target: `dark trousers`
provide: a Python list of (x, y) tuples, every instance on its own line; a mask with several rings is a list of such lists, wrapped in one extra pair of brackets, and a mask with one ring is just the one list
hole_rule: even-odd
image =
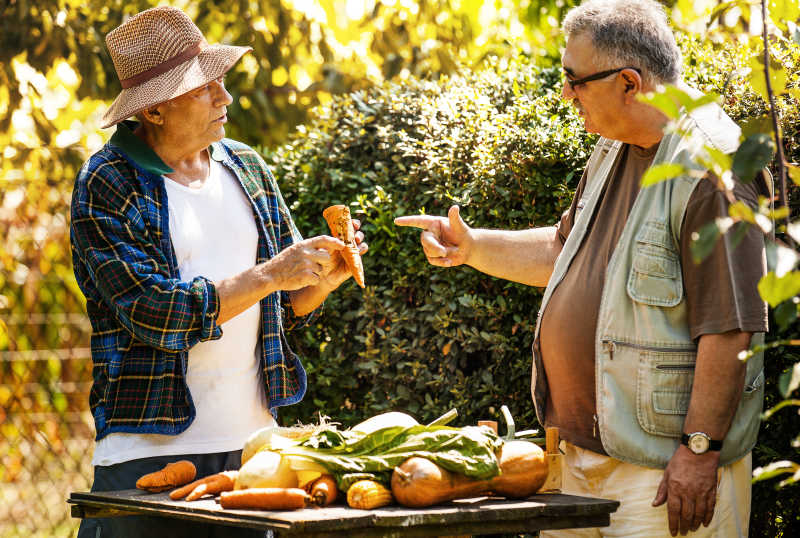
[[(126, 516), (110, 518), (90, 518), (82, 520), (78, 533), (78, 538), (223, 538), (229, 537), (244, 538), (264, 538), (270, 534), (252, 529), (208, 524), (179, 519), (145, 516)], [(159, 470), (169, 463), (185, 459), (193, 462), (197, 469), (197, 479), (226, 470), (234, 470), (239, 468), (241, 463), (241, 450), (225, 453), (165, 456), (138, 459), (109, 466), (94, 466), (94, 480), (91, 491), (104, 491), (134, 489), (137, 479), (145, 474)]]

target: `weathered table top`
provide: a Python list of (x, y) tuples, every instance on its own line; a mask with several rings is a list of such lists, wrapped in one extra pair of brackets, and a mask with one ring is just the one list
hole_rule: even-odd
[(310, 508), (293, 511), (263, 511), (222, 509), (215, 499), (207, 498), (191, 502), (170, 500), (167, 493), (152, 494), (138, 490), (87, 493), (73, 492), (69, 499), (74, 517), (107, 517), (138, 514), (186, 519), (217, 524), (271, 530), (278, 536), (384, 536), (424, 536), (530, 532), (547, 529), (608, 526), (610, 514), (619, 507), (617, 501), (558, 494), (538, 494), (523, 500), (511, 500), (483, 497), (459, 500), (443, 505), (422, 509), (412, 509), (394, 506), (371, 510), (355, 510), (342, 505), (323, 508)]

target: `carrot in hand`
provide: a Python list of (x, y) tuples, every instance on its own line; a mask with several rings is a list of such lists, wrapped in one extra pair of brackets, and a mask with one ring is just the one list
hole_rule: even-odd
[(176, 489), (170, 493), (170, 499), (175, 500), (186, 498), (185, 501), (193, 501), (198, 499), (207, 494), (216, 494), (225, 491), (233, 491), (238, 471), (233, 470), (221, 472), (195, 481), (180, 488)]
[(296, 488), (250, 488), (239, 490), (222, 492), (220, 496), (220, 503), (223, 508), (230, 509), (289, 510), (304, 508), (310, 503), (311, 499), (304, 489)]
[(338, 491), (336, 483), (332, 476), (326, 474), (309, 483), (305, 488), (310, 495), (314, 504), (322, 507), (330, 505), (336, 500)]
[(364, 270), (358, 246), (355, 241), (355, 233), (351, 218), (349, 209), (344, 205), (334, 205), (327, 208), (323, 211), (323, 216), (328, 224), (333, 236), (345, 242), (346, 248), (340, 251), (357, 284), (363, 288), (365, 287)]
[(181, 460), (166, 465), (163, 469), (142, 476), (136, 483), (136, 488), (152, 492), (160, 492), (180, 486), (192, 481), (196, 475), (196, 469), (193, 463), (187, 460)]

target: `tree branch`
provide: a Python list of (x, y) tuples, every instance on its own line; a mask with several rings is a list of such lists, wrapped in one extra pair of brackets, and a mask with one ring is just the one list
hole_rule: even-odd
[[(763, 29), (762, 33), (764, 45), (764, 58), (766, 86), (776, 147), (776, 154), (778, 170), (779, 188), (779, 202), (781, 206), (788, 208), (785, 161), (782, 138), (779, 127), (774, 95), (772, 90), (769, 70), (770, 59), (768, 33), (766, 0), (761, 0), (762, 23)], [(793, 249), (796, 248), (795, 244), (792, 238), (787, 234), (786, 238)], [(785, 219), (787, 226), (790, 218), (787, 212)]]

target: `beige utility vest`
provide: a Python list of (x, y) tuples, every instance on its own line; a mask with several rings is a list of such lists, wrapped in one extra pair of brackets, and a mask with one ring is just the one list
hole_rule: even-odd
[[(609, 455), (620, 460), (648, 467), (664, 468), (678, 446), (691, 396), (697, 348), (690, 335), (678, 247), (684, 213), (691, 194), (706, 170), (695, 161), (706, 145), (730, 154), (738, 148), (740, 129), (717, 105), (712, 104), (693, 111), (678, 122), (679, 129), (687, 135), (667, 134), (661, 141), (653, 163), (678, 163), (701, 173), (677, 177), (640, 190), (607, 267), (595, 338), (596, 418), (603, 446)], [(541, 317), (554, 290), (562, 280), (582, 242), (622, 143), (601, 138), (587, 165), (587, 183), (573, 227), (556, 262), (542, 301), (536, 331), (538, 341)], [(745, 389), (721, 452), (721, 465), (729, 464), (747, 454), (755, 445), (763, 401), (763, 355), (757, 354), (747, 362)], [(539, 421), (544, 424), (547, 384), (540, 355), (534, 350), (532, 391)], [(752, 344), (763, 342), (763, 332), (753, 336)]]

